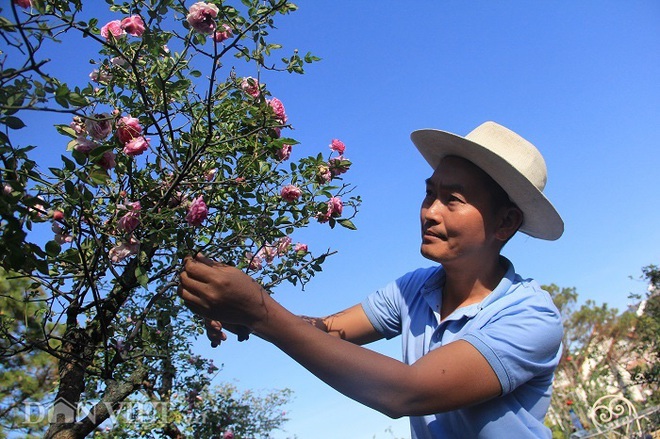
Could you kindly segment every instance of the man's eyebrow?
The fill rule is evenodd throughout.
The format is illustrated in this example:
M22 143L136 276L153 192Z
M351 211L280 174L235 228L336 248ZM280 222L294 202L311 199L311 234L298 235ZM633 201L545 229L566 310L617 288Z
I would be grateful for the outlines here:
M460 184L440 184L439 187L443 190L453 192L464 192L465 190L464 186ZM425 181L426 186L435 186L435 184L432 179L433 178L427 178Z

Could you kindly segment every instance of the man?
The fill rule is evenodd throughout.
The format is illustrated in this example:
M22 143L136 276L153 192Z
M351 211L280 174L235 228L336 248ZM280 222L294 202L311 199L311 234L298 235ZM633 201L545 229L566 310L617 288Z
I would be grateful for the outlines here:
M542 193L546 180L545 162L536 148L520 136L497 123L485 122L465 137L437 130L414 131L411 139L435 171L426 183L426 194L421 207L422 254L440 266L410 272L355 306L327 318L303 318L293 315L270 297L257 283L240 271L199 256L188 260L182 273L180 295L191 309L207 319L209 336L216 343L226 338L222 330L244 327L272 343L338 391L391 417L411 416L412 438L531 438L552 436L542 422L549 405L553 373L560 358L562 330L561 318L549 295L534 281L517 276L511 263L499 254L503 245L518 231L543 239L557 240L563 232L563 220ZM371 341L402 335L403 363L359 346Z

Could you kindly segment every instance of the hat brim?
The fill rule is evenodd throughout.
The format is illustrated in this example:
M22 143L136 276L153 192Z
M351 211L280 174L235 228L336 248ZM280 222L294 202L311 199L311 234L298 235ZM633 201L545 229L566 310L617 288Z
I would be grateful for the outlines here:
M461 157L475 164L485 172L503 188L510 198L523 212L524 219L519 231L534 237L547 240L556 240L563 234L564 224L558 212L540 190L507 161L487 148L479 144L452 133L434 129L424 129L415 131L411 135L411 140L432 168L436 169L442 159L447 156L456 156Z

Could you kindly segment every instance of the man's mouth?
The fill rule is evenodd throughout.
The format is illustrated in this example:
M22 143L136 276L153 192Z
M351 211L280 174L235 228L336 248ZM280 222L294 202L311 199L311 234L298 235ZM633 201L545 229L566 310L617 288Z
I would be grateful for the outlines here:
M435 239L446 240L446 236L444 234L427 229L423 229L423 238L430 238Z

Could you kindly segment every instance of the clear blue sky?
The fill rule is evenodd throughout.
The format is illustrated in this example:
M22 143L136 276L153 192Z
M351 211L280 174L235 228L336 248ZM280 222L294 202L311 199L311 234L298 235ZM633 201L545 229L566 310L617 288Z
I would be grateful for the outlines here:
M283 101L300 145L295 147L293 158L325 151L332 138L341 138L347 146L346 154L354 164L346 179L356 184L364 200L355 232L313 227L293 237L318 250L330 247L339 251L304 291L284 285L274 296L297 314L326 315L360 302L365 295L413 268L432 265L419 256L419 206L430 170L409 141L410 132L419 128L438 128L464 135L486 119L502 123L532 141L543 152L550 172L546 193L565 220L566 232L558 242L542 241L522 235L515 237L504 250L521 275L565 287L576 287L581 301L589 299L624 310L631 292L643 293L646 285L636 280L642 266L660 263L660 243L658 190L660 186L660 50L660 4L656 1L501 1L460 1L374 2L337 0L300 2L299 12L280 19L272 40L321 56L323 61L308 68L306 75L266 75L264 79L273 94ZM219 378L246 388L291 388L297 397L288 409L291 419L280 438L297 435L299 439L390 439L385 430L391 426L397 437L408 437L407 420L391 420L338 394L272 347L257 339L245 343L229 342L213 352L200 342L198 349L225 366ZM398 340L375 344L375 348L396 358L400 352Z

